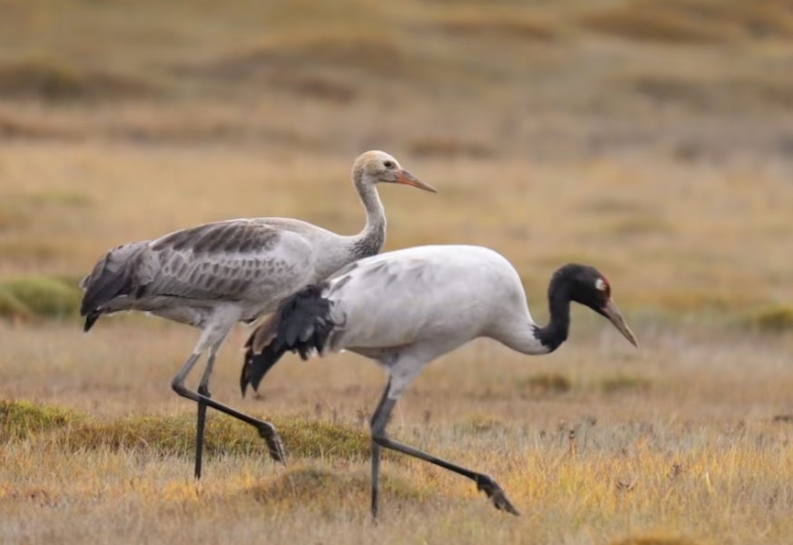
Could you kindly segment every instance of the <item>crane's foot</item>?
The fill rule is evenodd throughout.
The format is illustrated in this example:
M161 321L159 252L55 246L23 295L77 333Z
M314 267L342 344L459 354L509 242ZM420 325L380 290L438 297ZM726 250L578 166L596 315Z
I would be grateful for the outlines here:
M520 514L510 502L502 488L490 477L486 475L479 475L476 480L477 486L477 490L484 491L494 505L496 509L505 511L516 516Z
M268 447L271 457L276 461L286 465L286 454L282 439L273 425L263 421L262 424L258 426L259 435L264 439Z

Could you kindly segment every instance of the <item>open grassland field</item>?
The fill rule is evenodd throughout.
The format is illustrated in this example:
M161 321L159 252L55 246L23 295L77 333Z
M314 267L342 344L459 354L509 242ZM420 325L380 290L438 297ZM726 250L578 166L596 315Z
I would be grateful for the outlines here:
M790 544L793 537L793 2L786 0L341 1L231 2L128 0L0 0L0 543L524 543L581 545ZM551 356L530 359L486 341L478 341L432 364L399 403L389 430L393 437L494 476L523 515L517 519L495 511L470 482L418 461L386 453L379 525L369 521L369 417L384 385L385 375L370 362L345 354L305 363L289 356L266 378L258 395L240 399L238 383L245 329L234 330L219 357L212 385L213 398L276 422L290 458L286 468L273 464L255 431L210 412L207 459L201 484L192 480L194 406L172 393L168 385L196 341L196 331L142 315L105 319L86 337L77 318L78 280L107 248L202 222L245 216L295 216L346 234L360 230L364 214L348 179L353 158L370 147L385 149L440 192L435 196L400 187L380 188L390 222L386 250L429 243L478 243L499 250L518 267L536 320L547 319L544 295L550 273L568 260L594 264L611 280L614 296L642 344L635 351L601 318L576 309L569 341Z

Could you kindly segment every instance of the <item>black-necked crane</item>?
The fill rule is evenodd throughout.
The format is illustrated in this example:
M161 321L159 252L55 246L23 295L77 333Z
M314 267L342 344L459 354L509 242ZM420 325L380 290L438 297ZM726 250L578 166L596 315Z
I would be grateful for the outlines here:
M172 382L172 388L177 394L198 403L195 464L195 478L201 477L205 413L208 406L254 426L267 444L273 459L284 461L283 445L275 427L270 423L252 417L210 399L209 382L217 351L237 321L250 323L276 309L280 301L308 284L320 281L341 267L361 258L376 254L382 249L387 234L384 209L375 186L379 183L405 184L435 193L434 188L403 169L391 155L381 151L368 151L356 159L352 171L353 184L366 211L366 226L357 236L342 236L300 220L283 218L238 219L207 224L171 233L154 240L125 244L108 251L81 282L84 293L81 310L87 332L101 315L130 310L144 311L171 320L200 328L202 332L194 350ZM208 351L207 363L197 391L185 387L185 379L203 353Z
M377 517L380 447L402 452L472 479L499 509L518 514L500 486L489 476L455 464L394 440L387 435L386 427L397 401L409 385L430 362L476 338L489 337L527 356L552 353L567 339L570 323L570 302L575 301L606 317L637 348L636 339L611 298L611 288L606 278L591 266L571 264L559 268L552 276L547 293L550 315L550 323L543 327L532 321L519 275L507 259L495 251L480 246L442 245L417 247L385 253L358 261L339 270L322 283L311 285L284 300L268 322L262 323L249 339L241 380L243 393L248 384L257 388L267 370L287 351L299 352L304 359L316 350L319 354L347 350L367 357L384 367L389 377L385 390L371 418L372 516Z

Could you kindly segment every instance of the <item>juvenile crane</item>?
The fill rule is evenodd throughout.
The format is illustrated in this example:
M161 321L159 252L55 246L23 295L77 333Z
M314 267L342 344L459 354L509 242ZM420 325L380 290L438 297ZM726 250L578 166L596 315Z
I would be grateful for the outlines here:
M366 211L366 226L357 236L342 236L300 220L281 218L238 219L207 224L171 233L155 240L125 244L108 251L81 282L84 293L81 310L87 332L101 315L135 309L202 329L194 350L172 382L172 388L178 395L198 402L195 467L195 478L201 477L205 414L208 406L254 426L267 444L273 459L284 461L283 445L273 424L248 416L210 398L209 381L217 352L236 321L250 322L276 309L279 301L308 284L320 281L339 268L358 259L379 253L384 243L386 234L386 218L375 185L379 183L399 183L434 192L434 188L402 168L395 158L381 151L368 151L356 159L352 171L353 184ZM206 350L208 358L197 392L185 387L185 378Z
M266 371L287 351L299 352L304 359L315 351L321 353L349 350L369 358L384 367L389 376L387 385L370 421L372 440L371 460L372 472L371 508L373 517L377 517L379 472L381 447L401 452L439 466L473 480L498 509L517 515L517 511L499 485L489 476L455 464L394 440L387 435L386 428L395 405L408 386L431 361L478 337L488 337L529 356L554 352L567 339L570 323L570 302L575 301L606 317L637 348L636 339L611 298L611 288L605 277L591 266L567 264L553 273L547 293L551 322L543 328L532 321L519 275L508 260L493 250L477 246L448 245L416 247L373 256L346 266L321 283L309 286L283 301L270 320L259 327L249 339L241 381L243 393L248 384L257 389Z

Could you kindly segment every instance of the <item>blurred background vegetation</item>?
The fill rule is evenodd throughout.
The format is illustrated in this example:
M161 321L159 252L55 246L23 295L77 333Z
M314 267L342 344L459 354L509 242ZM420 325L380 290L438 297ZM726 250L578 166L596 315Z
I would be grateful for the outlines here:
M673 310L754 310L768 304L786 325L792 320L785 306L793 297L793 263L789 258L793 202L793 3L789 0L409 0L389 2L362 0L227 1L75 0L2 0L0 26L0 314L24 315L19 275L57 274L71 286L106 247L199 222L248 215L298 216L334 229L354 231L361 222L357 203L344 182L350 160L367 148L385 148L442 190L436 201L404 192L384 197L392 222L388 248L435 242L474 242L496 247L515 262L529 287L541 293L553 267L568 259L589 260L612 274L621 300L635 307ZM59 315L74 306L37 304Z

